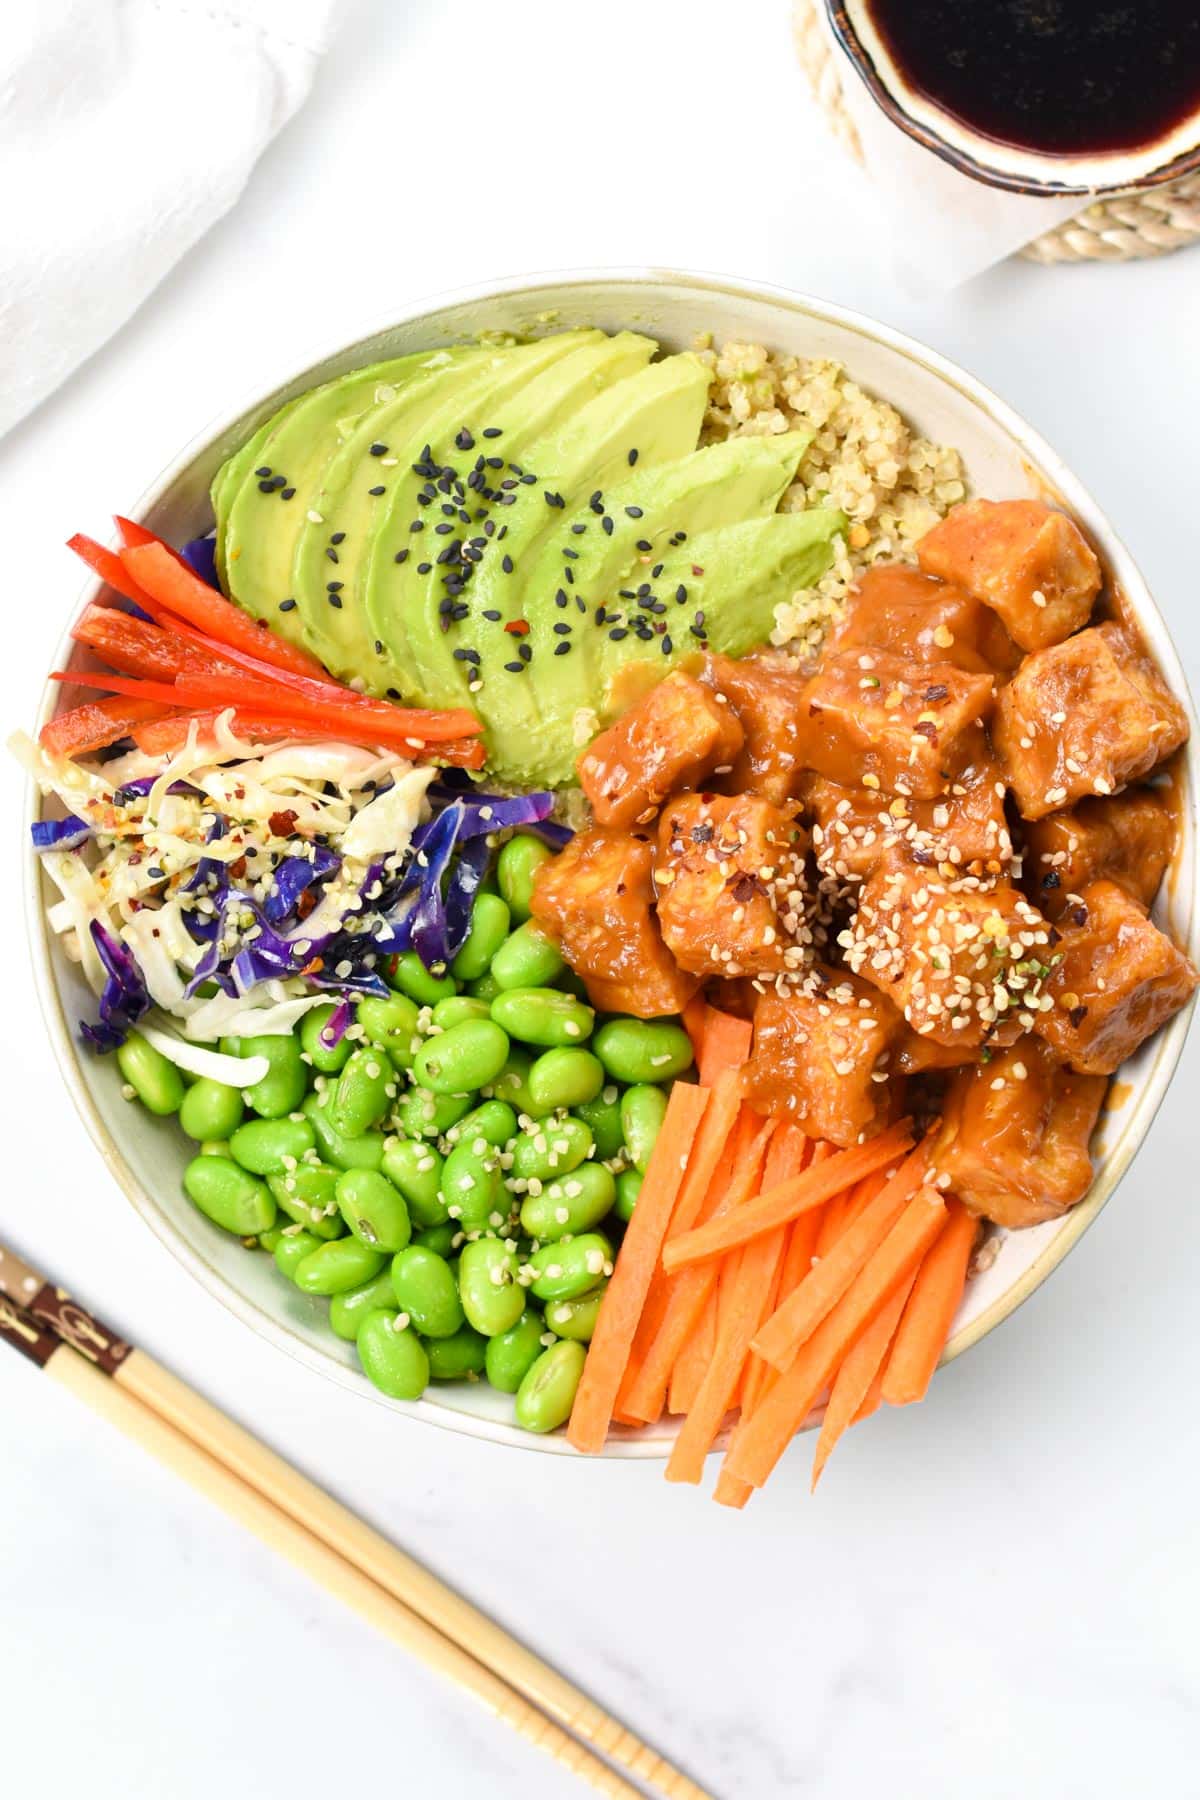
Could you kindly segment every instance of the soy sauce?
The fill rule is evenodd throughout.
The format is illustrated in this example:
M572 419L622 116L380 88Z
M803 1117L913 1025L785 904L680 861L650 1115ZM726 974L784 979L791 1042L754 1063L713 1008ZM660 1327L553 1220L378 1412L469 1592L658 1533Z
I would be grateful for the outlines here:
M868 10L897 67L924 96L977 131L1002 142L1050 154L1089 153L1140 148L1163 137L1200 108L1200 0L867 0Z

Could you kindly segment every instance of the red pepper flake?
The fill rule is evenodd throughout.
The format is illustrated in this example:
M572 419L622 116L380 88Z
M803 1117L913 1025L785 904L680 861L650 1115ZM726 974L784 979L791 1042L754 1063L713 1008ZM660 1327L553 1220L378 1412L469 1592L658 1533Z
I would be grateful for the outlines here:
M310 888L302 891L296 903L296 910L298 917L302 920L308 917L318 903L317 896L314 890Z
M523 619L516 619L506 623L503 628L505 632L517 636L523 636L528 634L530 628L528 622Z
M696 577L700 577L704 575L705 571L702 566L693 564L691 568L692 575Z
M321 972L324 967L324 961L322 957L318 956L313 958L300 969L298 973L302 977L313 975Z
M269 828L274 835L285 837L291 834L296 824L298 815L293 809L277 811L271 814L268 821Z
M239 879L246 874L247 866L247 858L243 855L232 861L228 865L228 874L235 879Z

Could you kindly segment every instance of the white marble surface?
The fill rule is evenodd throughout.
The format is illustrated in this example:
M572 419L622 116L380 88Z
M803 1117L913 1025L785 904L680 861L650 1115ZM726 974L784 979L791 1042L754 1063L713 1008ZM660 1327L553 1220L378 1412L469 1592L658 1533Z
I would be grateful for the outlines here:
M858 1799L880 1791L943 1800L1194 1792L1200 1680L1196 1645L1200 1236L1195 1225L1195 1046L1134 1170L1097 1227L1021 1314L946 1372L919 1413L878 1418L846 1444L811 1502L802 1448L742 1516L664 1484L656 1464L590 1465L498 1449L409 1424L322 1383L255 1339L185 1278L108 1181L65 1099L34 1008L11 873L4 905L6 1158L0 1189L0 1235L25 1247L113 1320L535 1644L725 1800ZM1195 537L1198 253L1138 267L1049 271L1009 264L947 298L906 295L890 274L869 192L822 136L792 65L783 0L607 5L372 0L354 11L307 110L267 157L240 206L64 394L0 446L7 631L0 714L23 723L77 584L60 542L74 527L99 531L218 405L286 357L408 296L493 274L572 264L670 261L774 279L863 308L922 337L983 375L1050 437L1110 510L1158 593L1194 675L1200 662ZM0 1360L0 1698L6 1790L57 1796L326 1796L340 1777L423 1794L566 1800L573 1782L381 1643L33 1372ZM3 772L11 872L19 782Z

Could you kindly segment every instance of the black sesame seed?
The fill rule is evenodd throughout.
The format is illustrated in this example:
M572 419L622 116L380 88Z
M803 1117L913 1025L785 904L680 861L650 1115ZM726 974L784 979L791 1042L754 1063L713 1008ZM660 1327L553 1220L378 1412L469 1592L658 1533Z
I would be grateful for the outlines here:
M544 490L544 497L546 504L554 508L563 508L565 505L564 497L560 494L549 490Z
M532 660L533 652L532 647L523 641L518 648L518 654L521 660L527 663Z
M611 517L605 516L602 521L603 528L606 534L611 536L614 529L614 522Z
M518 673L524 672L525 664L520 661L504 663L504 668L507 672Z
M259 491L265 494L273 493L274 489L274 485L272 481L268 479L259 480L258 485Z
M330 605L336 609L340 610L343 604L340 596L330 593L327 597Z
M500 469L504 467L503 459L496 457L490 457L486 459L486 466L493 469Z
M501 428L491 427L483 430L481 435L487 439L495 439L502 435Z
M594 617L596 625L603 625L607 617L606 608L601 604L596 610Z
M581 535L586 532L587 527L585 523L580 522L572 525L571 530L574 535Z
M270 467L265 465L258 468L254 471L255 475L260 478L267 478L271 476L273 471Z
M627 516L634 519L643 517L643 509L635 506L628 506L624 509Z
M494 622L499 622L502 616L500 610L490 609L484 609L482 616L487 620Z
M295 496L296 490L294 486L286 486L281 490L280 497L285 501L289 500Z
M369 454L376 457L385 455L387 453L388 445L378 442L370 444L369 450Z
M433 565L428 560L417 564L417 572L423 576L431 572Z
M346 534L344 531L339 531L332 534L330 541L334 546L339 545L344 541Z
M559 656L567 654L570 652L572 645L568 642L561 642L554 647L554 655Z
M652 544L650 540L640 539L636 543L636 549L640 552L649 552L652 548Z
M607 633L611 641L620 641L627 637L629 633L627 629L623 627L615 627Z
M633 466L637 463L639 451L634 448L629 451L627 459L629 466Z
M374 643L374 650L377 655L384 655L384 645L382 641L377 639Z
M529 473L524 473L520 475L520 480L523 485L536 485L537 479L536 475Z
M332 548L326 548L325 554L328 560L336 564L340 561L336 550Z
M410 532L418 532L424 529L425 521L417 519L411 522L409 528Z
M553 632L558 635L569 635L573 629L570 623L562 621L557 621L553 626Z
M278 610L282 612L287 612L295 609L297 604L295 598L289 598L280 602Z
M672 640L669 634L663 637L661 647L664 655L668 655L672 653L673 647Z
M651 568L651 575L654 580L660 577L663 571L663 565L660 561Z
M586 602L582 596L576 595L575 600L577 610L582 614L586 614L587 608Z
M579 553L569 547L563 547L562 551L563 557L573 561L578 559Z
M344 582L340 580L332 580L326 584L327 591L332 592L339 592L344 586Z
M393 687L388 687L385 691L386 697L398 701L401 697L399 690Z
M443 522L435 526L435 535L446 535L452 532L454 528L452 523Z
M466 451L474 447L476 441L468 428L464 427L456 434L454 441L457 448L461 450Z
M395 563L402 564L408 559L409 553L407 548L396 553L394 559Z
M502 559L501 567L504 573L509 574L513 573L514 565L511 556L506 553Z
M372 496L378 496L383 495L386 491L385 486L381 484L371 487L367 492ZM287 497L287 491L285 490L284 497Z

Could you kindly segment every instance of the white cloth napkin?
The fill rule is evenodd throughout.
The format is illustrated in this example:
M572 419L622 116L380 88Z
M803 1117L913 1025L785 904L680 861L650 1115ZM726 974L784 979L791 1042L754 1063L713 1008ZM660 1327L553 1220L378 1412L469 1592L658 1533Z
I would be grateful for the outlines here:
M4 10L0 42L0 433L29 411L123 323L176 262L237 199L260 153L304 99L341 0L22 0Z

